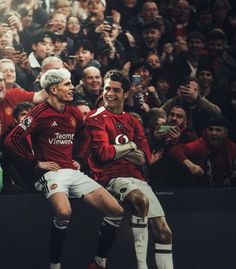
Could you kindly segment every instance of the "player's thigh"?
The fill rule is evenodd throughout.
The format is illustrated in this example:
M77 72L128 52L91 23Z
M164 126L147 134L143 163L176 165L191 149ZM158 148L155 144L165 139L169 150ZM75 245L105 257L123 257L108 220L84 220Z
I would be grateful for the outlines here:
M149 185L145 182L135 178L129 177L125 178L121 177L123 178L115 178L110 181L108 186L107 189L116 199L122 203L123 203L128 195L134 193L143 197L144 196L148 201L148 217L150 218L163 216L165 215L161 205L155 194Z
M69 197L72 198L83 198L96 190L101 187L101 185L79 170L74 170L73 180L70 185L69 190Z
M123 203L128 195L132 192L138 190L142 184L145 184L141 180L135 179L131 177L119 177L111 180L110 181L106 189L121 203Z
M122 216L123 212L123 208L119 205L118 201L105 189L101 186L92 192L91 192L84 196L84 200L96 208L102 211L105 215L110 216L116 217L117 216Z
M70 186L73 182L74 171L71 169L60 169L56 171L49 171L42 176L41 177L35 184L35 189L39 191L43 191L43 192L48 200L53 194L62 192L66 194L68 197L69 193L69 188Z

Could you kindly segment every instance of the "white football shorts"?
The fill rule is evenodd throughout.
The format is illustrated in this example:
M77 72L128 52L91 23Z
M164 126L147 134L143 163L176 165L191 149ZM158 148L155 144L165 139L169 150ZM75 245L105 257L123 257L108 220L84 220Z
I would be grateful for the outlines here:
M81 198L85 195L102 186L85 174L79 170L67 169L60 169L57 171L50 171L44 174L35 184L35 189L38 191L43 191L47 199L55 193L62 192L66 193L69 198Z
M148 184L148 183L139 179L131 177L117 177L119 178L115 178L111 179L106 189L119 201L123 203L125 196L129 193L134 190L139 190L148 198L149 202L149 207L148 218L153 218L163 216L165 216L163 209L160 203L152 189Z

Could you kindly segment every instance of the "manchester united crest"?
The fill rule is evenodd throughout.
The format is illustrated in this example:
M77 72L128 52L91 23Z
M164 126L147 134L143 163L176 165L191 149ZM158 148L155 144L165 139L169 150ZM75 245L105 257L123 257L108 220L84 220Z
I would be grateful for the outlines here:
M13 111L14 110L10 107L6 107L5 110L5 114L8 115L12 115Z

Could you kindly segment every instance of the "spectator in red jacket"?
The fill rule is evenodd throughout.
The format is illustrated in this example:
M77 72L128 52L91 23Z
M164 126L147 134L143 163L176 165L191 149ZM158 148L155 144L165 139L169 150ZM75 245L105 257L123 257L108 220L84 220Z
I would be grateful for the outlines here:
M203 136L192 142L185 144L180 144L172 147L169 152L170 155L188 168L192 175L193 185L198 186L236 186L236 144L227 138L229 127L228 120L221 116L217 116L209 119L207 126L203 134Z

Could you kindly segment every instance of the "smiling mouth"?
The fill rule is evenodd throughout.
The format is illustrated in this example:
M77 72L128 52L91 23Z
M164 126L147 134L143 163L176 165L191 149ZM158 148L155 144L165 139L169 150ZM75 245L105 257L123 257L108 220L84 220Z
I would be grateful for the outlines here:
M110 102L116 101L116 99L112 99L114 98L110 99L112 98L106 98L107 101Z

